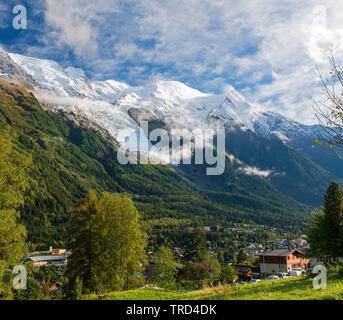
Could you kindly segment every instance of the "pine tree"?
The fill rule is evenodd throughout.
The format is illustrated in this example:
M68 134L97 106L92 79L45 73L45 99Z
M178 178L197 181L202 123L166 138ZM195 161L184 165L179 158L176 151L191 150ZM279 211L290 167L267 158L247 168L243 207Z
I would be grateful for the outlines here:
M77 208L72 213L70 223L68 227L68 234L72 237L68 247L72 250L72 254L68 261L67 275L68 279L68 291L72 292L77 277L82 279L84 288L86 293L94 291L99 287L98 274L100 264L101 252L100 244L101 240L99 236L98 229L99 225L98 221L102 211L103 211L94 192L89 192L85 198L81 200Z
M322 211L312 213L313 217L313 221L307 234L309 243L311 248L310 255L313 256L328 255L332 257L338 257L343 256L343 192L338 183L332 182L328 188L324 198L324 206Z
M185 258L186 261L198 261L209 260L209 255L208 250L206 247L206 241L204 235L201 230L197 227L192 230L188 247L186 251Z
M217 260L211 259L210 254L206 246L206 242L205 237L202 231L198 228L194 228L191 233L188 247L185 254L185 265L183 269L181 277L187 280L192 280L197 284L197 288L200 289L204 283L209 281L212 272L213 277L214 266L218 266L219 274L220 272L220 266L219 261L217 264Z
M324 214L329 225L331 226L332 238L337 240L339 238L342 219L343 213L343 193L338 183L333 181L330 185L325 195L324 206Z
M243 249L240 249L238 254L237 257L237 262L239 263L243 263L247 260L247 256Z

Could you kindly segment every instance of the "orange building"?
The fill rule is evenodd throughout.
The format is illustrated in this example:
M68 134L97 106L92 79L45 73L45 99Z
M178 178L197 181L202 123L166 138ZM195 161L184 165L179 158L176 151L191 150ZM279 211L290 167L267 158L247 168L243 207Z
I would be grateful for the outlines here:
M304 253L297 249L275 249L258 254L259 258L260 269L260 273L265 275L270 273L283 272L287 273L295 269L301 269L305 272L310 266L310 259L305 258Z
M51 252L52 255L65 255L67 253L66 249L52 249Z

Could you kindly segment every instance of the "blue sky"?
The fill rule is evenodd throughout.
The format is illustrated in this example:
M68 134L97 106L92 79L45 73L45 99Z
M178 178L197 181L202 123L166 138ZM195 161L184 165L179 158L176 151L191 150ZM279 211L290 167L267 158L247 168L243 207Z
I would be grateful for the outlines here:
M25 1L9 0L0 2L0 42L8 51L36 57L55 60L64 66L81 67L91 79L115 79L136 85L155 78L178 80L206 92L222 92L228 83L233 85L252 101L262 103L266 108L306 122L313 121L309 99L319 94L317 81L314 75L315 64L326 72L328 49L333 48L339 59L343 51L343 22L341 15L343 3L336 0L319 1L307 0L302 1L248 0L132 0L128 1L112 0L47 0ZM16 30L12 27L13 7L21 3L27 8L28 20L28 30Z

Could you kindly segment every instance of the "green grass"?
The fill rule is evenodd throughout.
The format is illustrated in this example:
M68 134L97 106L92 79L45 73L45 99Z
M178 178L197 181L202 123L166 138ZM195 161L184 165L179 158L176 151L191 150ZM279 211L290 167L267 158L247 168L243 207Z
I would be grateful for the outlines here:
M99 299L110 300L343 300L343 277L336 274L328 274L327 290L317 290L312 287L312 279L308 277L294 278L282 280L270 281L265 281L260 283L252 284L240 285L232 287L220 287L212 289L208 289L187 293L181 293L169 291L150 289L140 289L127 291L115 292L99 296L95 294L84 296L84 300L95 300Z

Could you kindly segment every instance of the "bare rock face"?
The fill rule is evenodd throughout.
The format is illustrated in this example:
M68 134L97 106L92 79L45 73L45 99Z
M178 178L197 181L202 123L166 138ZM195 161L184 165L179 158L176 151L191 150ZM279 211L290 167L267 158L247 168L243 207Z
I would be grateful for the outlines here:
M39 84L34 80L32 76L27 73L24 69L15 63L4 49L0 45L0 74L1 78L5 79L23 86L26 88L31 90L35 87L39 87Z
M177 122L173 117L169 116L158 117L155 115L150 111L146 109L136 108L132 107L134 108L129 109L128 113L133 120L139 124L139 123L143 121L147 121L152 128L150 129L164 129L168 130L175 129L182 129L186 128L185 126Z
M138 123L144 121L148 121L148 122L159 119L152 113L152 112L146 109L134 108L134 107L128 110L130 116L134 121Z

